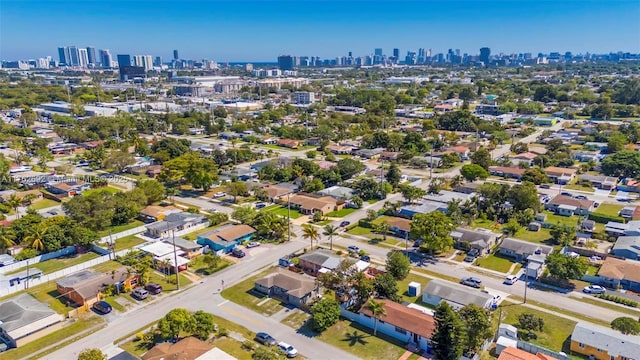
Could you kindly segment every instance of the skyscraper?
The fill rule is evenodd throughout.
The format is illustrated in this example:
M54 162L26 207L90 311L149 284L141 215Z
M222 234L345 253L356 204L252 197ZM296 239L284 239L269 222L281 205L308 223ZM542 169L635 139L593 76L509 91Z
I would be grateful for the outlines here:
M68 48L69 56L67 65L72 66L79 66L80 62L79 57L79 52L77 47L75 46L69 46Z
M85 68L89 66L89 59L87 49L83 48L79 48L81 49L78 49L78 66Z
M480 48L480 52L479 59L481 61L486 65L488 65L489 64L490 56L491 53L490 48L486 47L482 47L484 48Z
M179 58L179 54L177 49L174 49L173 52L173 58L174 60L178 60Z
M98 65L100 60L100 59L96 57L96 51L94 47L87 47L86 50L88 57L88 63L91 65Z
M69 66L70 64L69 65L70 60L69 49L68 47L59 47L58 50L59 58L59 62L62 64Z
M376 48L374 51L374 55L377 56L382 56L383 54L383 49L381 48Z
M393 51L393 56L397 61L398 57L399 59L400 53L398 48L394 48Z
M103 49L99 51L100 55L100 62L103 68L109 68L112 66L113 58L108 49Z
M131 60L131 56L127 54L118 54L117 57L118 65L121 69L124 66L131 66L132 64Z
M278 57L278 64L279 68L283 71L288 70L293 70L295 61L292 55L282 55Z

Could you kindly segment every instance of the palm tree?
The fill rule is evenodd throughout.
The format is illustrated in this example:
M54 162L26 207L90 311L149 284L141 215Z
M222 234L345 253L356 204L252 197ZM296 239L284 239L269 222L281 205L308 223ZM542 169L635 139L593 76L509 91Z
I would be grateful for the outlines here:
M456 175L452 177L449 182L449 186L453 189L457 188L458 186L462 184L463 179L461 175Z
M386 310L384 307L384 303L381 301L376 301L372 299L367 305L367 309L370 310L374 319L374 336L376 336L377 332L377 324L379 317L384 316L386 316Z
M43 251L45 247L43 240L45 235L46 229L44 226L35 226L29 229L28 235L24 237L24 241L30 245L28 246L36 250Z
M9 195L11 196L6 200L5 201L6 206L7 206L13 209L17 217L18 217L18 207L20 207L23 201L22 200L19 196L14 193L14 194Z
M178 188L174 187L167 187L165 190L166 195L172 203L173 202L174 195L175 196L180 194L180 190Z
M462 216L462 212L461 205L462 201L459 199L453 199L448 203L447 208L447 215L453 219L455 223L460 223Z
M373 225L374 231L375 232L379 234L383 235L383 240L386 241L386 237L390 229L390 225L385 220L381 222Z
M15 234L13 230L7 227L0 227L0 250L1 248L3 253L10 247L16 244L14 242L15 238Z
M338 231L339 228L330 224L327 224L323 229L323 235L328 236L330 243L330 250L332 250L332 244L333 236L336 235L337 235Z
M311 244L311 250L313 250L313 243L315 239L316 243L319 240L320 236L318 229L314 226L310 224L305 224L302 226L303 232L303 238L308 239L310 240Z

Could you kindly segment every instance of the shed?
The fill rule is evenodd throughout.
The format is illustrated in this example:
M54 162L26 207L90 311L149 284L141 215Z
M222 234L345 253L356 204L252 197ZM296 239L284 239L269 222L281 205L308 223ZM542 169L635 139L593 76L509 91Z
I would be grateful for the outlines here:
M421 284L416 282L410 282L408 285L408 295L412 297L418 296L421 292Z

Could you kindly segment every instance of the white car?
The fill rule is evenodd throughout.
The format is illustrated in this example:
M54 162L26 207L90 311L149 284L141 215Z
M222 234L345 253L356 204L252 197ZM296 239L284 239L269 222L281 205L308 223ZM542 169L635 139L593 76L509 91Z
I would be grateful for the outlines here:
M293 358L297 356L298 352L293 346L288 344L288 343L283 342L279 342L278 345L279 350L285 354L289 358Z
M214 193L213 198L221 198L226 196L226 193L222 192L219 192L215 194Z
M514 275L509 275L505 278L504 283L508 285L512 285L516 283L518 281L518 277Z
M588 286L583 288L583 292L590 294L602 294L606 293L606 289L604 287L597 285L590 285Z
M245 248L252 248L257 247L261 245L259 242L251 242L245 246L247 247Z

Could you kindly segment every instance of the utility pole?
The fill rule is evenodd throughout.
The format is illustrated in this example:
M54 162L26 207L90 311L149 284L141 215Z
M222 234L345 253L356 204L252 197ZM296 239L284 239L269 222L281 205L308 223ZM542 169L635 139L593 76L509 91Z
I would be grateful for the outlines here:
M29 275L29 259L27 259L26 264L26 276L25 285L25 289L28 289L28 283L30 278Z
M287 223L288 229L288 240L290 243L291 239L291 209L290 198L291 194L288 194L288 225Z
M405 250L407 258L409 258L408 248L408 244L409 232L406 232L405 237Z
M172 230L172 240L173 244L174 260L175 270L176 280L177 290L180 290L179 275L179 269L177 259L177 254L175 242L175 230Z
M527 270L525 267L525 283L524 296L523 303L526 304L527 300L527 295L528 281L528 277Z

